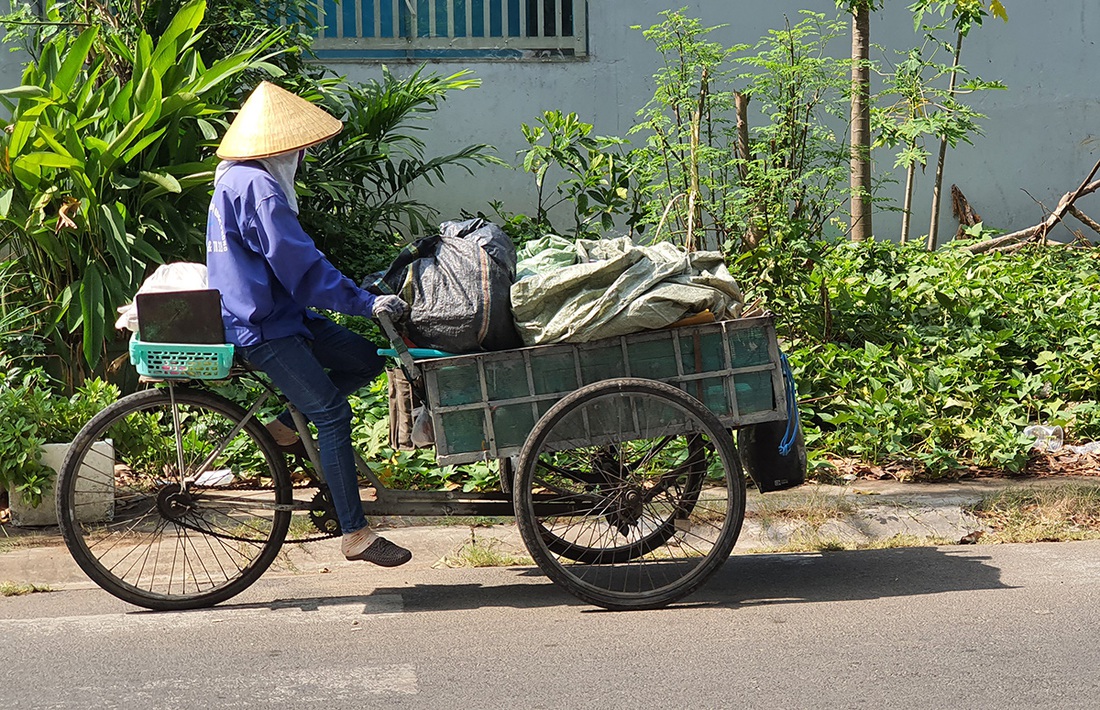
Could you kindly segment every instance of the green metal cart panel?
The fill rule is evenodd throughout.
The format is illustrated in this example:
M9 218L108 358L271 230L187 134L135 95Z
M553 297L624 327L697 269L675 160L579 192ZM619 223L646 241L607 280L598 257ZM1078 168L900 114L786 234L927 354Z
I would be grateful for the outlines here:
M438 462L445 465L516 456L537 420L556 402L584 385L625 376L645 378L673 384L703 402L728 428L787 418L779 351L771 315L693 326L644 332L582 344L556 344L419 361L434 425ZM599 445L601 437L619 431L630 422L637 426L637 408L626 396L619 404L606 406L596 420L576 421L576 432L564 425L560 445ZM669 433L683 433L682 422L647 422L647 436L662 428Z

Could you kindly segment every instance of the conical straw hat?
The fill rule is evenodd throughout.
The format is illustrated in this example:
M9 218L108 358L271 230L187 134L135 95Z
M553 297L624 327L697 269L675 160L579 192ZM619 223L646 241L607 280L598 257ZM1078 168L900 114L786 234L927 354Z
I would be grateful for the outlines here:
M217 150L217 156L224 160L243 160L269 157L315 145L332 137L342 131L343 123L317 106L267 81L262 81L245 102L224 136Z

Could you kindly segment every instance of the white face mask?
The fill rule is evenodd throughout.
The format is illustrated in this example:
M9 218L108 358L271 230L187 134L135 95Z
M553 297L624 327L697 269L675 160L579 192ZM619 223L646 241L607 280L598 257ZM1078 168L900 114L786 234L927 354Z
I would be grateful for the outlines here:
M258 160L279 184L285 195L292 211L298 215L299 209L294 185L296 172L304 155L304 151L294 151Z

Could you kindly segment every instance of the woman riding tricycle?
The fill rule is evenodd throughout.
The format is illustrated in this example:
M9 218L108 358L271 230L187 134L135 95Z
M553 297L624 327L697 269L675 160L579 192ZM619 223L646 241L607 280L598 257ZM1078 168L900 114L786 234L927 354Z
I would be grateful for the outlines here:
M58 512L65 540L78 564L103 588L128 602L155 609L193 608L223 602L251 585L275 559L284 540L340 536L343 556L386 566L405 564L412 554L369 529L368 515L514 515L532 559L551 579L585 601L612 609L652 608L669 604L696 589L729 557L743 522L746 485L740 462L754 462L754 478L776 488L799 483L804 465L789 371L782 360L770 316L701 323L576 343L560 343L492 352L414 359L393 325L409 308L398 296L369 294L333 267L298 225L293 180L304 150L338 133L341 122L299 98L264 82L247 101L221 143L207 233L208 286L219 291L226 345L131 341L131 358L153 387L123 398L93 418L75 440L58 481ZM354 452L349 395L380 375L385 363L372 343L312 311L312 307L379 318L408 382L429 415L439 465L499 461L500 491L393 491ZM286 455L305 463L291 476ZM740 456L730 429L742 429Z

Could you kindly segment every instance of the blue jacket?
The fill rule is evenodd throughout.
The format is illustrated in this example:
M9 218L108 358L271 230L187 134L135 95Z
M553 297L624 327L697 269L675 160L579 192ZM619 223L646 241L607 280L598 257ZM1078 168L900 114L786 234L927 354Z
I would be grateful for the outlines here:
M216 183L208 215L207 236L208 285L221 291L223 318L227 341L239 346L252 346L269 340L296 335L311 337L304 324L307 318L321 317L306 309L314 306L353 315L371 316L375 296L358 287L331 264L304 231L277 181L255 161L231 165Z

